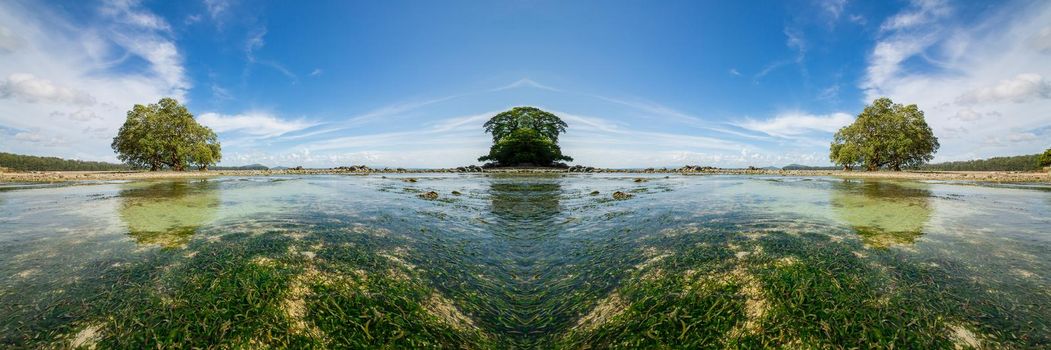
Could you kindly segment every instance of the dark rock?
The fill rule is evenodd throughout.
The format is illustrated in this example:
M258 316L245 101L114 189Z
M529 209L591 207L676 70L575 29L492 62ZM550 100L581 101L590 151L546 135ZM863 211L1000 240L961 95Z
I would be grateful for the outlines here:
M452 191L451 194L457 196L461 195L462 193L458 191Z
M600 194L600 192L598 191L592 191L590 194L590 195L595 196Z
M414 183L417 182L417 179L413 178L406 178L401 180L404 182Z
M612 198L616 200L624 200L633 197L633 195L632 194L619 191L617 191L612 194Z
M419 197L421 198L429 200L433 200L438 199L439 196L437 192L431 191L420 194Z

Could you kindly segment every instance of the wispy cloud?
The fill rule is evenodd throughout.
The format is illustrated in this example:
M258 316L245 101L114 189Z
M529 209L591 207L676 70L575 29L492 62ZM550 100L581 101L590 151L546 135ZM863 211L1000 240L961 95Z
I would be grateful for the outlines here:
M236 132L252 136L265 137L273 137L308 128L317 124L300 119L294 120L285 120L264 112L249 112L244 114L228 115L213 113L205 113L198 116L198 121L202 124L211 128L218 133L225 133Z
M784 66L794 63L799 67L800 73L806 76L808 73L804 64L809 46L801 30L786 26L783 30L786 39L785 46L795 52L795 57L791 59L783 59L772 62L763 67L760 71L753 76L753 81L757 82L772 72Z
M768 120L747 119L737 124L739 127L764 133L772 136L786 138L794 138L810 134L814 132L827 133L832 133L844 126L851 124L854 119L851 115L844 113L836 113L824 115L816 115L797 112L782 113Z
M501 91L524 87L528 87L558 92L562 91L556 88L541 84L533 80L527 78L523 78L512 83L508 85L496 88L490 91Z
M253 65L261 65L271 68L285 76L294 84L298 84L298 76L282 64L276 61L258 58L256 52L265 46L265 37L268 28L262 27L251 32L245 42L244 46L245 56L248 64L245 66L244 75L247 77L250 73Z
M886 31L899 30L911 28L921 25L930 23L951 13L951 8L945 0L913 0L910 4L909 8L887 19L881 26L881 30Z

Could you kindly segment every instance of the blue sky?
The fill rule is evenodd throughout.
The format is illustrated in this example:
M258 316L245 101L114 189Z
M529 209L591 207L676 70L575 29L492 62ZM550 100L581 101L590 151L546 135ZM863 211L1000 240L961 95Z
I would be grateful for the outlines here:
M218 131L224 150L223 165L251 164L322 167L355 164L375 166L432 167L472 164L489 146L481 125L490 115L517 105L534 105L557 113L571 125L561 147L580 164L616 167L676 166L694 164L734 167L800 164L826 165L831 133L848 123L873 98L886 95L898 102L919 104L943 146L935 161L1035 153L1051 144L1051 1L882 1L818 0L750 2L642 1L369 1L256 2L243 0L163 1L12 1L0 2L0 151L115 162L109 143L131 106L173 96L185 102L200 122Z

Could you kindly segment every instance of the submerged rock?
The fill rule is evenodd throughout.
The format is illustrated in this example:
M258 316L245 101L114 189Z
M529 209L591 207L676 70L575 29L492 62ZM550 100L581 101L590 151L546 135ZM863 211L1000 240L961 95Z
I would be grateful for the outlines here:
M598 191L592 191L590 194L590 195L595 196L600 194L600 192Z
M431 191L430 191L420 194L419 193L419 197L424 199L433 200L438 199L439 196L437 192Z
M616 200L624 200L633 197L633 195L632 194L619 191L617 191L612 194L612 198Z
M462 194L461 192L457 191L455 191L455 190L450 193L453 195L454 195L458 196Z
M417 179L413 178L406 178L401 180L404 182L414 183L417 182Z
M645 182L649 181L647 179L643 178L635 178L633 181L637 183Z

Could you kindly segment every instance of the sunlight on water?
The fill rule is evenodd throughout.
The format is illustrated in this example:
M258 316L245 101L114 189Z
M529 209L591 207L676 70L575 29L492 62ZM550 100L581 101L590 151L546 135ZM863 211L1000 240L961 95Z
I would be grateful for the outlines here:
M85 346L139 348L162 346L299 346L492 347L673 346L764 347L773 345L911 347L996 346L1037 347L1051 343L1051 216L1051 190L1039 187L1017 188L962 184L777 177L626 175L527 176L406 174L396 175L229 178L0 188L0 343L6 347ZM614 200L616 190L632 196Z

